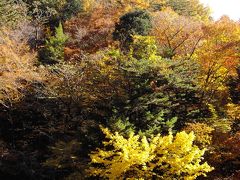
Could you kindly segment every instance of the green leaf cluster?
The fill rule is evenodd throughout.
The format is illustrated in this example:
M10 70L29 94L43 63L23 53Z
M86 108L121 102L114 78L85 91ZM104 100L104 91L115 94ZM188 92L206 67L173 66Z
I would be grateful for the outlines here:
M120 67L119 65L120 72L125 78L126 82L128 83L127 88L128 99L125 101L123 106L119 107L117 113L123 119L127 119L136 127L135 131L145 132L146 134L157 133L166 133L174 129L174 125L177 125L177 129L183 126L186 121L203 116L201 115L203 104L199 101L200 93L197 83L197 65L189 60L176 61L168 59L164 59L157 55L157 51L154 38L147 36L134 36L134 40L130 47L130 50L128 54L122 54L120 58Z
M119 24L118 22L115 26L115 29L113 33L113 39L116 40L120 41L122 49L123 48L128 48L129 42L130 44L133 40L132 36L136 35L140 35L144 36L148 35L149 32L151 28L152 27L150 14L145 10L135 10L137 11L130 12L123 15L120 19Z
M64 34L62 25L60 22L59 25L56 29L55 27L55 36L51 36L46 42L46 44L44 48L41 50L39 55L42 63L47 64L53 64L61 62L64 60L64 48L65 44L68 39L68 36Z

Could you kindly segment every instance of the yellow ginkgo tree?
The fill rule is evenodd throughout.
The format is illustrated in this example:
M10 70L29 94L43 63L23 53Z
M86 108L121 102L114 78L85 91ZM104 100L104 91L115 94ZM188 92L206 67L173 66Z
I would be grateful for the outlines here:
M127 139L117 132L113 134L107 128L101 128L108 140L103 142L104 148L98 149L90 154L91 162L91 166L88 170L89 176L98 176L102 178L113 179L123 179L127 178L134 179L148 179L155 178L168 180L173 179L185 179L190 180L202 175L206 177L206 173L214 170L206 163L201 163L205 149L200 150L197 146L193 145L193 142L195 137L193 132L189 133L184 132L177 133L175 137L171 134L167 136L163 136L157 135L149 139L131 133Z

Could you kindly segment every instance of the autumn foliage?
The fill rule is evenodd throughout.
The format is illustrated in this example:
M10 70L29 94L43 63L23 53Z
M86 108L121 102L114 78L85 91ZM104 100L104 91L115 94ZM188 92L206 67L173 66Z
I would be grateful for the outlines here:
M240 23L225 16L216 21L211 18L210 9L198 0L20 0L1 0L0 5L0 173L0 179L140 179L239 179L240 169L239 164L240 110Z
M100 165L89 169L89 173L94 176L99 176L103 178L113 179L118 178L118 179L131 178L146 178L171 179L175 177L179 179L194 179L199 176L211 171L213 168L206 163L200 163L205 150L201 150L196 146L192 145L195 137L193 133L188 134L184 131L176 134L176 138L171 135L162 137L159 135L151 138L150 140L145 137L140 137L131 133L127 139L117 133L113 134L107 129L101 128L108 140L103 142L105 149L98 149L90 154L93 165Z
M7 106L6 102L7 103L11 103L15 101L19 101L24 94L24 90L31 85L34 81L41 81L43 78L39 73L37 69L34 65L36 62L34 58L34 54L30 53L29 48L26 44L17 42L11 39L11 34L6 30L1 30L0 33L1 42L0 47L0 103L1 103Z

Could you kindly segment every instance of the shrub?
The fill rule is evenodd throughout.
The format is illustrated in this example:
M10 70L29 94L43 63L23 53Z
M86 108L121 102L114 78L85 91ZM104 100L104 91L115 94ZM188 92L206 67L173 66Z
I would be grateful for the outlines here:
M202 147L206 147L212 143L212 131L214 130L213 128L208 126L207 124L201 123L188 123L186 127L183 129L188 133L190 133L192 131L195 133L196 137L196 141L195 141L198 146Z
M107 141L103 142L104 148L98 149L90 154L92 167L88 171L91 176L99 176L103 178L115 179L136 178L143 178L150 179L154 178L163 179L194 179L200 175L204 175L214 169L206 163L201 164L202 157L206 149L201 150L196 146L193 143L195 137L193 133L188 134L184 131L176 134L176 136L170 135L162 137L159 135L153 137L149 140L145 137L140 138L139 135L130 134L128 138L125 138L117 133L111 133L108 129L102 128L102 131L106 134Z

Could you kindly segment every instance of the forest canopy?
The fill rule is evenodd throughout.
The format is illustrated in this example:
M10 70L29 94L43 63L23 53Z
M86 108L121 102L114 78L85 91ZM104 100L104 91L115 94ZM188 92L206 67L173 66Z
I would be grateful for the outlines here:
M160 179L164 180L181 179L240 179L240 138L240 23L224 16L215 22L211 16L210 9L197 0L26 0L0 0L0 179L32 179L36 180L73 179Z

